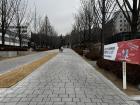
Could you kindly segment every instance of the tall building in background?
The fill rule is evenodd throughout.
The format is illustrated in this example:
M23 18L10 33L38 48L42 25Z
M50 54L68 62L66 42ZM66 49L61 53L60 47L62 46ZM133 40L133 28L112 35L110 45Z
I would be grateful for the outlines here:
M8 29L5 35L5 45L16 46L20 46L19 38L17 33L17 29L16 28L11 26L9 29L9 31ZM26 28L21 28L22 43L23 48L24 47L28 47L28 44L30 40L30 38L27 33L27 28L25 27ZM2 43L2 37L1 28L0 31L0 46Z
M105 33L104 31L105 39L105 43L108 44L120 41L126 40L130 40L136 38L140 38L140 33L139 35L140 29L140 24L138 27L138 33L134 33L132 36L130 32L131 32L131 27L127 20L126 19L122 11L118 11L116 12L115 12L113 16L105 25ZM132 13L130 12L127 13L131 16L129 17L132 18ZM140 22L140 17L139 20Z
M114 17L113 22L114 20L114 34L115 34L123 32L130 32L131 30L131 28L125 17L121 11L116 12L114 13ZM128 12L130 16L131 16L131 12Z
M104 31L105 37L106 38L108 38L115 35L116 34L124 32L130 32L131 30L131 28L129 24L121 11L116 11L118 12L115 12L113 17L105 24L105 30L104 28L105 33ZM131 13L130 11L129 13Z

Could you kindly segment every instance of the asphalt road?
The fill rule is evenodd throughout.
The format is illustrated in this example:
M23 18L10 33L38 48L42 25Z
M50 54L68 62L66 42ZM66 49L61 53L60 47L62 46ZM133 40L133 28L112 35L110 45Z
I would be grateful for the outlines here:
M0 73L4 73L5 72L13 69L24 64L27 64L36 60L40 58L41 58L47 54L47 52L40 52L38 53L32 54L24 56L19 57L6 60L0 61Z

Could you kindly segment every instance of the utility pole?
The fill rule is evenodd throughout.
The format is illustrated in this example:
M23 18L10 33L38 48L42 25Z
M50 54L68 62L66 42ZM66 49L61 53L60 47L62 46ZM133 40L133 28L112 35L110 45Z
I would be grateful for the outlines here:
M105 23L106 19L105 21L106 13L106 8L105 4L106 0L102 0L102 24L101 37L101 58L104 58L104 33Z

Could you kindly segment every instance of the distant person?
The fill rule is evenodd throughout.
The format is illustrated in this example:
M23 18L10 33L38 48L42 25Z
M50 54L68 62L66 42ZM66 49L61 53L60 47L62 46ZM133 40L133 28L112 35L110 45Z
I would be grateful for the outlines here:
M61 45L59 48L59 52L63 52L63 47Z

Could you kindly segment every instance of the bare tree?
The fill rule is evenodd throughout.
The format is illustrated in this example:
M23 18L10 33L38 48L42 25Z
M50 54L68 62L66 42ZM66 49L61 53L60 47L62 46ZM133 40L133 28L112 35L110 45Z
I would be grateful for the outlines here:
M94 15L93 6L91 0L87 1L88 0L81 0L81 6L78 14L75 15L75 22L74 26L77 31L77 33L79 40L80 43L83 42L81 43L89 41L90 42L92 38L91 31L93 26L94 20ZM74 30L73 32L75 32ZM78 34L79 32L79 36Z
M93 6L94 4L94 9L93 9L96 15L95 16L97 19L99 26L102 27L103 16L106 18L104 19L106 24L111 18L112 18L113 14L116 10L117 9L117 5L116 1L112 0L92 0Z
M32 36L32 40L36 45L37 46L39 47L37 48L52 48L50 49L54 48L58 48L60 43L59 36L58 38L57 33L54 28L51 24L48 17L46 15L45 17L41 23L40 25L39 23L39 29L38 33L35 34L37 35L33 35L36 37L33 38Z
M78 26L79 27L78 25L77 27L75 23L72 27L71 35L70 39L71 37L71 41L72 47L74 45L81 44L81 43L83 40L81 37L83 33L82 30L78 30ZM81 34L80 35L80 33L81 33Z
M139 19L140 11L140 1L138 0L131 0L133 1L125 0L116 0L117 3L123 14L130 25L132 33L133 32L137 32L138 30L138 26L140 23ZM121 3L122 2L124 3Z
M88 33L88 39L86 40L90 41L91 39L91 32L94 21L94 17L93 4L91 0L89 1L81 0L82 9L85 19L85 26L87 27Z
M20 0L20 2L18 2L16 8L15 9L15 13L16 11L14 18L15 20L13 24L14 24L16 29L17 29L17 35L19 39L20 47L22 47L22 38L24 37L28 37L22 33L22 29L27 30L27 29L30 24L32 20L31 13L29 10L27 12L28 6L28 0Z
M45 34L48 35L48 33L51 27L49 20L47 16L45 16L45 18L41 27L40 31Z
M95 14L97 21L96 21L98 25L102 30L101 31L101 56L103 59L104 53L104 31L105 25L113 16L113 14L117 8L117 4L115 0L94 0L93 3L94 1L93 5L94 3L94 11L96 15Z
M82 13L81 15L75 15L75 24L73 26L73 32L77 33L77 38L78 36L77 43L82 43L84 41L85 37L85 32L84 34L85 27L81 18Z
M5 44L5 36L7 29L8 31L9 26L13 20L13 18L15 14L15 8L20 0L1 0L0 3L0 29L2 33L2 46L6 45Z
M71 32L72 41L77 44L76 41L79 42L77 43L81 42L81 40L87 43L92 42L94 39L94 34L101 33L100 39L101 43L101 55L103 58L104 42L104 30L105 24L111 20L115 11L117 10L117 5L116 1L112 0L81 0L81 5L80 9L78 13L75 17L75 23L73 27L72 34ZM95 38L100 38L96 36L95 36ZM91 33L94 32L96 33ZM100 32L97 32L98 31ZM78 39L80 40L77 40Z

